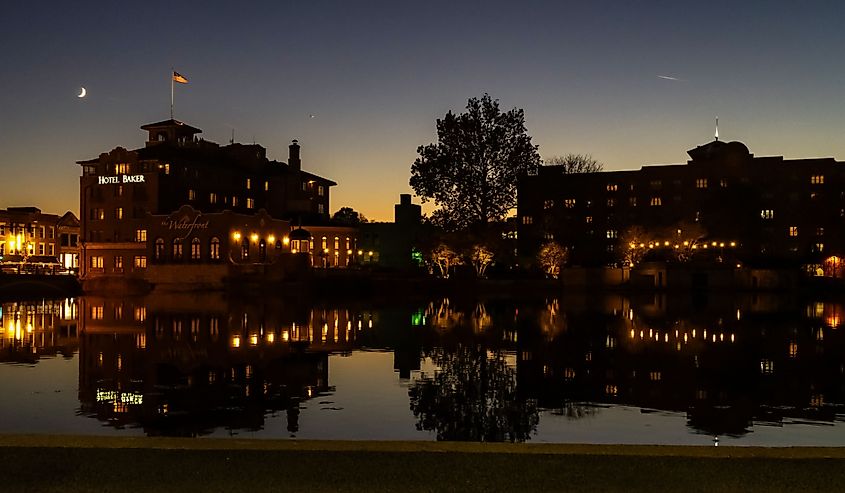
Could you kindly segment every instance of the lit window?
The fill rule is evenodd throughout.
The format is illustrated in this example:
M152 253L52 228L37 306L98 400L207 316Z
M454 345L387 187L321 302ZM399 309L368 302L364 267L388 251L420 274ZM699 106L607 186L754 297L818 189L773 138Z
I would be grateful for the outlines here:
M100 305L98 306L91 306L91 320L102 320L104 313L104 307ZM99 353L99 359L102 363L102 353Z
M587 224L591 224L593 221L593 217L591 216L587 216L585 217L585 221Z
M180 239L174 239L172 246L172 258L175 260L181 260L183 256L183 246Z
M194 237L191 241L191 260L201 260L201 243L199 238Z
M761 360L760 365L761 373L766 374L772 374L774 370L774 364L772 360L765 359Z
M155 239L154 254L154 260L162 260L164 253L164 239L160 238Z
M618 185L616 184L610 183L612 184L607 184L606 189L609 192L614 192L618 190Z
M146 242L147 240L147 230L143 229L138 229L136 230L135 241L138 242Z
M788 232L790 237L797 237L798 235L798 227L796 226L790 226Z
M318 195L320 196L324 196L325 194L325 189L323 185L319 185L318 188Z
M629 197L629 205L632 207L636 207L637 205L637 197Z
M213 260L220 260L220 241L217 237L211 238L210 247L209 258Z
M533 224L533 217L531 216L523 216L522 218L522 222L524 225L528 225Z
M817 227L816 230L816 236L823 236L824 234L824 228L822 227Z
M246 180L246 189L249 190L251 189L251 180L252 179L248 178Z
M653 371L649 373L649 379L652 381L661 381L662 379L662 372L658 371Z
M553 207L554 203L554 201L552 200L545 200L544 203L544 209L550 209Z
M264 184L264 190L265 192L269 191L269 181L265 181Z
M760 215L762 219L770 220L774 218L774 211L771 209L763 209L765 210L761 210L761 214Z
M696 180L696 188L703 189L708 188L708 180L705 178L699 178L697 179Z
M234 196L232 198L232 205L233 207L237 207L238 205L238 197Z
M618 231L616 230L608 230L607 229L606 234L607 239L614 239L618 238Z
M564 206L567 208L574 208L576 204L576 203L575 199L568 198L570 199L564 199Z
M613 198L608 198L606 202L608 208L609 207L614 207L615 205L615 199Z
M124 211L122 207L117 207L115 210L115 218L119 220L123 219L123 215Z
M209 196L209 203L214 204L216 204L218 200L218 197L216 193L212 192Z
M192 200L190 201L196 200L196 191L192 189L189 189L188 192L188 200Z
M725 178L721 179L720 180L720 187L722 188L726 188L728 187L728 183L727 179L723 179Z
M255 203L253 198L247 198L246 201L246 206L251 209L255 207Z
M334 249L337 250L339 249L339 239L338 237L334 237Z
M652 197L650 201L650 205L653 206L661 206L662 204L662 199L659 197Z
M134 259L134 264L135 268L146 268L147 266L147 257L145 256L135 256Z
M810 179L810 183L813 184L817 185L824 184L824 175L812 175Z
M93 269L102 269L103 267L103 257L101 256L94 256L90 257L90 267Z
M114 259L114 269L120 272L123 268L123 256L115 256Z
M814 247L814 251L817 252L823 252L824 250L824 244L822 243L815 243Z
M321 240L321 249L325 251L326 250L328 245L327 238L328 237L323 236Z

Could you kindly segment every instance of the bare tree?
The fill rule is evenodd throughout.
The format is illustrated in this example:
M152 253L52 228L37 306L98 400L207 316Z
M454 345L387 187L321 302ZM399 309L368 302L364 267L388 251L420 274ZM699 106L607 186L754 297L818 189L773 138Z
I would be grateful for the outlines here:
M650 241L644 229L639 226L632 226L625 230L622 234L619 241L619 248L622 253L622 261L632 267L641 261L646 252L645 247Z
M562 268L568 260L568 250L554 241L550 241L543 245L537 255L538 262L542 267L545 273L555 279L559 276Z
M450 270L453 266L459 265L463 262L461 256L444 243L439 243L431 252L429 258L431 263L437 266L443 278L448 278Z
M488 266L493 262L494 256L493 252L485 245L477 244L472 246L469 255L471 263L475 270L478 277L483 277Z
M603 171L605 165L598 161L588 154L573 154L571 153L563 156L557 155L551 156L544 161L544 165L562 166L564 174L570 174L591 173Z

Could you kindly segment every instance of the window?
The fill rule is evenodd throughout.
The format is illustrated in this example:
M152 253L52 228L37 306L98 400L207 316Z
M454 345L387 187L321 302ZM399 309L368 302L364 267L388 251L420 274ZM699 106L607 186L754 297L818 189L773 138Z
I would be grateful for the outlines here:
M824 184L824 175L812 175L810 179L810 183L815 185L819 185Z
M814 247L814 251L820 253L824 251L824 244L822 243L815 243Z
M102 269L103 267L103 257L101 256L94 256L90 257L90 267L93 269Z
M104 312L104 308L102 305L96 306L92 305L90 310L91 316L90 318L93 320L102 320L103 318ZM100 358L102 354L103 353L100 353Z
M554 201L552 200L546 200L545 199L543 208L547 210L552 208L554 204Z
M659 197L652 197L650 201L650 205L653 206L661 206L662 204L662 199Z
M115 217L118 221L119 220L123 219L124 215L124 209L121 207L117 207L115 210Z
M334 237L334 249L335 251L339 250L339 237Z
M632 207L636 207L637 205L637 197L629 197L629 205Z
M705 178L700 178L696 179L696 188L703 189L709 188L708 187L708 180Z
M201 243L199 238L194 237L191 241L191 260L201 260Z
M255 207L255 203L253 198L247 198L246 200L246 204L247 208L252 209Z
M763 210L762 210L760 215L762 219L768 220L772 220L774 217L774 211L771 209L765 209Z
M760 365L761 373L766 374L772 374L774 370L774 364L772 360L765 359L761 360Z
M306 183L308 182L302 182L301 187L302 191L307 191L308 184Z
M172 258L175 260L181 260L183 256L183 247L182 243L180 239L174 239L172 246Z
M720 180L720 187L722 188L726 188L728 187L728 183L727 179L723 179L725 178L721 179Z
M325 188L323 185L319 185L318 188L318 196L324 196L325 194Z
M269 191L269 181L265 181L264 184L264 190L265 192Z
M154 252L154 260L162 260L164 255L164 239L160 238L155 239Z
M564 206L567 208L574 208L576 204L576 203L575 199L569 198L568 199L564 199Z
M318 204L318 213L322 214L325 212L325 208L324 204Z
M89 215L89 219L94 220L103 220L105 216L103 208L91 208L90 211Z
M593 217L591 216L586 216L585 219L585 223L590 224L593 222Z
M608 198L606 204L607 202L607 207L614 207L615 205L615 199L613 198Z
M237 207L238 205L238 197L234 196L232 198L232 205L233 207Z
M524 225L528 225L533 224L533 217L531 216L523 216L522 218L522 222Z
M220 260L220 241L217 237L213 237L210 242L210 246L209 257L212 260Z
M118 186L114 188L114 193L115 197L122 197L123 195L123 185L118 185Z
M789 229L788 233L790 237L797 237L798 235L798 227L796 226L790 226Z
M42 256L45 255L45 244L43 243L39 243L38 246L38 255Z
M662 181L660 180L654 180L650 181L650 187L653 189L658 189L662 188Z
M249 257L249 243L247 239L248 238L243 238L241 245L241 258L246 261Z
M135 256L134 259L134 264L135 268L137 268L142 269L147 267L147 257L145 256Z
M192 201L196 200L196 191L192 189L189 189L188 192L188 200Z
M326 250L328 245L327 241L327 237L323 236L321 240L321 248L324 252Z
M55 255L55 245L54 243L50 243L49 245L48 243L48 255L53 256Z
M218 197L216 193L213 192L209 194L209 203L212 204L216 204L218 200Z
M114 259L114 269L117 271L122 271L123 269L123 256L115 256Z
M817 227L816 230L816 236L824 236L824 228L822 227Z
M618 185L616 184L611 183L606 185L606 190L609 192L614 192L618 190Z
M618 230L607 230L606 233L606 238L609 239L614 239L618 238Z
M147 240L147 231L144 229L138 229L136 230L135 241L138 242L146 242Z
M38 231L38 237L43 239L44 238L46 237L46 230L45 226L41 226Z
M248 178L246 180L246 189L249 190L251 189L251 180L252 179Z
M0 223L0 236L5 236L5 223Z

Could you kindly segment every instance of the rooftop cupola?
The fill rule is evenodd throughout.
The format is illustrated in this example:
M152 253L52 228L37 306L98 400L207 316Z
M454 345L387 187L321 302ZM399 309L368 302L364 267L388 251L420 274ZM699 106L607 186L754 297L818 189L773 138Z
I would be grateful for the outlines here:
M142 125L140 129L148 131L148 139L145 146L149 147L166 143L173 145L184 145L193 142L196 134L201 133L202 130L189 125L174 119L170 119L164 121Z

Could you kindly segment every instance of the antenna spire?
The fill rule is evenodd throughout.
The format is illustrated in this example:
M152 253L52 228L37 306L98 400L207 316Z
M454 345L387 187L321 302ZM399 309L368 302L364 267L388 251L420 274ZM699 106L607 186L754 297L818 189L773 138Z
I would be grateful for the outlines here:
M718 141L719 139L719 129L718 124L719 120L718 116L716 116L715 121L715 140Z

